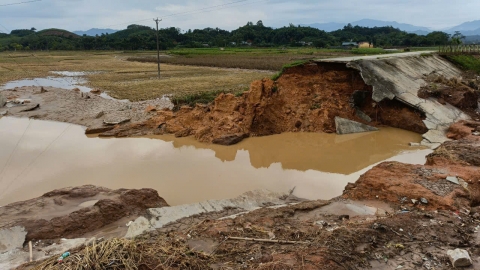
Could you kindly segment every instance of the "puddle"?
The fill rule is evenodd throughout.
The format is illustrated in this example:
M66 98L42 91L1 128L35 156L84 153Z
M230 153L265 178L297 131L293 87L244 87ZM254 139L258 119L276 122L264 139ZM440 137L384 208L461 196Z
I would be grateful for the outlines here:
M51 71L50 73L67 77L80 77L92 74L97 74L101 72L84 72L66 71Z
M64 89L71 90L75 88L79 88L83 92L90 92L91 88L80 85L86 83L85 79L74 77L61 77L63 78L55 77L47 77L45 78L26 79L22 80L14 81L9 82L2 86L2 90L9 89L13 89L16 87L39 86L60 88Z
M390 128L385 128L378 132L339 136L332 134L292 133L248 139L237 145L229 147L199 143L191 138L177 139L171 136L160 136L152 138L131 138L113 139L87 138L84 134L84 127L64 123L3 117L0 122L0 205L36 197L54 189L90 184L116 189L121 188L154 188L171 205L197 202L212 199L222 199L235 197L249 190L264 189L280 192L286 192L295 187L294 195L310 199L329 199L341 194L347 183L357 180L359 176L375 164L387 159L416 164L424 164L426 155L432 150L414 150L408 146L408 142L420 142L422 136L407 131Z
M0 90L13 89L17 87L27 87L31 86L40 87L38 86L47 87L51 87L64 89L68 90L72 90L76 88L85 93L90 92L92 88L82 85L88 82L87 80L81 77L80 77L91 73L84 72L56 71L50 73L61 75L67 77L52 77L28 79L12 81L0 86ZM119 100L114 98L110 96L104 92L98 95L106 99L115 100L123 102L129 102L129 100Z

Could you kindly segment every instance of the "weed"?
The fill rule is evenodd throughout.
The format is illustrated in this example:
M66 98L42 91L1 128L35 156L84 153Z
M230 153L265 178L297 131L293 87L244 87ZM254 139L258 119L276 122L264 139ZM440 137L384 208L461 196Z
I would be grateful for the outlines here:
M431 57L434 55L431 53L422 53L421 52L420 57Z
M277 85L274 85L272 88L272 93L274 93L278 92L278 88Z
M468 70L473 71L480 74L480 58L470 55L452 55L450 56L445 56L447 59L464 70Z
M353 54L370 55L381 54L392 53L381 48L355 48L351 50L351 53Z
M303 65L309 62L309 60L299 60L301 61L297 61L284 65L281 70L281 71L276 74L272 77L273 82L274 81L278 80L281 76L287 69L292 68L294 67Z
M315 103L311 105L310 110L320 109L321 108L321 104L317 103Z

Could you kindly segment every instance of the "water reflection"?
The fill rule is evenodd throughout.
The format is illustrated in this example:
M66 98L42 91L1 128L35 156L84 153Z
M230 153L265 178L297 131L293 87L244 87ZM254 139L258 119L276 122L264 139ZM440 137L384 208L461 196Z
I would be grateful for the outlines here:
M314 170L333 173L348 174L358 171L370 165L394 156L405 150L412 150L408 143L421 141L421 136L412 132L391 128L383 128L380 132L361 133L338 136L334 134L316 133L287 133L264 137L251 138L233 146L227 146L212 145L200 143L193 138L174 138L170 136L151 136L150 138L161 139L165 141L171 141L176 148L193 146L197 149L210 149L214 151L216 157L223 161L234 161L239 150L248 151L251 165L255 168L267 168L276 163L280 163L283 169L290 169L302 171Z
M296 196L312 199L327 199L340 195L348 182L354 181L373 164L388 158L411 163L424 163L429 150L402 152L409 149L408 142L421 140L418 135L395 129L385 129L376 133L342 136L323 134L288 134L248 139L237 145L228 147L202 144L190 138L175 139L171 136L148 138L102 139L85 137L83 127L62 123L5 117L0 119L0 205L36 197L54 189L89 184L99 185L114 189L121 188L153 188L172 205L235 197L249 190L264 189L280 192L286 192L294 187Z

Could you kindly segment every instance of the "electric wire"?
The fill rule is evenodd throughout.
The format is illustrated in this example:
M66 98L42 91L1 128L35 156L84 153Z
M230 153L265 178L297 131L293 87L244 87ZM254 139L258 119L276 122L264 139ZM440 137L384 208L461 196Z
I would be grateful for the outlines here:
M20 2L5 4L0 4L0 7L9 6L24 4L29 3L37 2L41 2L43 0L31 0L33 1L28 1Z
M13 179L10 182L5 189L4 187L3 190L1 194L0 195L3 195L13 183L29 169L32 165L36 163L39 158L53 146L53 144L65 134L67 130L69 130L72 125L70 124L51 142L50 143L43 151L38 154L34 160L22 170L22 172Z

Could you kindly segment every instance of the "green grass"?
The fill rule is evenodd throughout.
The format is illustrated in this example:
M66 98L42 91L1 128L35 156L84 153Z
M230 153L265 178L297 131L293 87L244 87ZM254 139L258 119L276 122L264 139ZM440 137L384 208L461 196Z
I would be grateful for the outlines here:
M223 93L225 94L229 93L233 94L237 97L240 97L245 91L241 90L237 91L213 90L215 91L210 91L194 93L187 94L175 96L172 98L172 102L175 106L174 110L178 110L180 107L185 105L193 107L197 104L209 104L213 102L219 95Z
M474 71L475 72L480 74L480 58L470 55L449 55L451 56L446 56L447 59L464 70Z
M337 53L342 52L348 54L349 51L336 49L327 49L305 48L249 48L227 47L222 50L219 48L184 48L168 50L166 53L168 54L182 56L189 56L212 55L223 55L234 54L257 55L287 54L310 55L314 55L328 53Z
M297 61L284 65L281 70L281 71L272 76L271 80L272 79L274 81L278 80L285 71L290 68L303 65L309 62L309 60L299 60L301 61Z
M367 55L384 54L391 53L393 52L387 51L383 50L385 49L379 48L355 48L351 50L352 55L353 54L363 55Z

